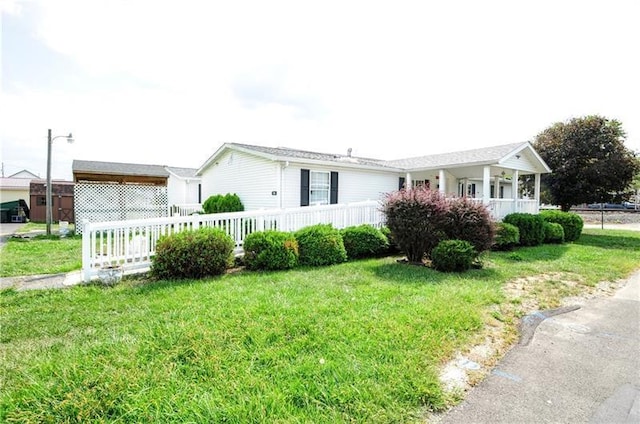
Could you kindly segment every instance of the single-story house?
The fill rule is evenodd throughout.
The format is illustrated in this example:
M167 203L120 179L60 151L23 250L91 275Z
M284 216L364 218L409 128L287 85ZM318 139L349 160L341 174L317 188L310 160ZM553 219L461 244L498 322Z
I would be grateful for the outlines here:
M488 205L497 218L514 211L537 212L540 192L540 174L552 172L528 141L464 151L392 160L381 160L351 156L351 148L344 154L327 154L279 147L275 148L235 143L224 143L195 173L202 178L202 198L216 194L237 193L247 210L343 203L382 199L383 194L402 188L426 185L448 196L471 197ZM521 176L527 176L533 183L532 193L522 193L520 182Z
M0 203L22 200L24 200L28 207L30 207L30 183L32 179L40 179L39 176L27 170L23 170L6 177L0 178Z

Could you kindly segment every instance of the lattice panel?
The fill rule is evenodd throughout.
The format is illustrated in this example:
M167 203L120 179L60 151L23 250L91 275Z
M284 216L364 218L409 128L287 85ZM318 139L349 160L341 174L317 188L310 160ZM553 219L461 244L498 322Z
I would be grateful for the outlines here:
M98 222L162 217L168 216L168 198L167 187L138 185L91 183L76 183L74 189L76 231L82 233L82 221L86 219L92 222Z

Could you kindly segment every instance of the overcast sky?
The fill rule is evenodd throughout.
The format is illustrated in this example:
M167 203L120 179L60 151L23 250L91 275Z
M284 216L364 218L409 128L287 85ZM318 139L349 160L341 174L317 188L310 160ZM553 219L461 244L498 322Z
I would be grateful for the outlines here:
M595 113L621 122L628 136L626 146L640 153L640 62L638 58L640 34L640 2L634 0L578 1L559 0L513 1L278 1L2 0L2 98L0 104L0 132L5 176L24 169L46 177L47 128L56 136L73 132L75 143L70 145L62 138L53 141L53 177L71 179L72 159L142 163L198 168L224 141L277 146L344 154L350 147L357 156L392 159L531 140L553 123Z

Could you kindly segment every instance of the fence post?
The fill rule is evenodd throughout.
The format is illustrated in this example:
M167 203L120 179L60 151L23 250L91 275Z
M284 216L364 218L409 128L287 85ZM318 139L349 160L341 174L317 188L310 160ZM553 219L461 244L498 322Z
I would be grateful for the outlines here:
M91 258L91 240L92 230L90 222L86 218L82 222L83 229L82 236L82 278L84 282L90 282Z

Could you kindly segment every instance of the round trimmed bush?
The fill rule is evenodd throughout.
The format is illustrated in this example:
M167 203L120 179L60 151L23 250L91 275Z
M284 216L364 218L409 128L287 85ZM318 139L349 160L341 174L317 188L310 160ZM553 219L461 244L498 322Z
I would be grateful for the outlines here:
M545 238L544 225L544 220L539 214L519 213L513 213L507 215L503 218L503 222L509 223L518 227L520 235L520 245L525 246L534 246L542 244Z
M233 265L235 243L233 239L220 229L211 227L190 231L185 231L161 237L156 246L156 255L152 258L151 275L157 279L175 279L200 278L222 274Z
M561 224L557 223L550 222L544 221L545 239L545 243L561 244L565 241L565 237L564 230Z
M245 266L249 269L256 270L260 269L267 270L281 270L294 268L298 263L298 244L293 234L274 230L266 230L252 233L246 236L243 245Z
M345 228L340 231L347 254L348 259L364 258L380 256L388 251L389 247L389 243L386 237L379 229L367 224L349 227Z
M493 243L495 234L495 224L486 206L482 204L465 197L466 198L457 198L449 200L446 215L445 233L448 239L469 241L474 247L477 252L482 252L490 249Z
M558 223L563 227L565 241L570 242L578 240L581 234L584 224L582 217L575 213L569 212L564 212L556 210L548 210L540 212L540 216L547 222Z
M439 243L432 251L431 255L432 267L437 270L445 272L461 272L470 269L474 261L479 255L471 243L465 240L444 240Z
M335 229L331 224L317 224L300 229L295 233L295 237L298 243L299 253L299 263L302 265L319 266L330 265L345 262L347 259L347 255L343 240L339 230Z
M493 249L496 250L506 251L511 250L520 243L520 235L518 227L508 223L502 222L496 223L496 235L494 239Z
M233 212L244 211L244 207L238 195L236 194L227 193L226 195L216 194L218 195L213 195L206 199L203 204L203 208L206 214Z

